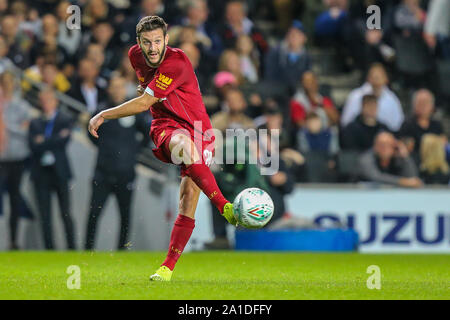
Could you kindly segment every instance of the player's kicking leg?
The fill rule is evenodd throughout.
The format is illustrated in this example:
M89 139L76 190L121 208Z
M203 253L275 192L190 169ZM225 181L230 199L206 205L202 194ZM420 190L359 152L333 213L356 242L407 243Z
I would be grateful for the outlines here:
M172 154L181 160L186 167L185 171L186 175L190 177L216 207L229 223L236 226L237 222L233 214L233 209L232 205L223 195L217 185L215 178L210 169L201 158L201 157L190 137L183 134L176 134L170 139L169 148Z
M169 149L178 153L177 155L187 167L186 172L187 176L183 177L180 187L180 192L179 213L172 232L167 257L161 266L149 279L153 281L170 281L175 265L191 235L195 225L195 220L194 218L200 192L201 189L216 206L224 217L233 225L237 224L236 219L234 217L232 204L224 198L216 183L215 179L210 170L200 159L199 155L191 140L186 135L175 135L171 140L169 144Z

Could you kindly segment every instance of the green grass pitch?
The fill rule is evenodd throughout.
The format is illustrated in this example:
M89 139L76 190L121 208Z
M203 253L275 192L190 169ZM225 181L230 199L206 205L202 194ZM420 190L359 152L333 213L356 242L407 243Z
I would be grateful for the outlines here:
M0 254L0 299L178 299L182 300L199 299L279 299L283 300L294 299L450 299L450 255L414 255L400 254L382 255L347 253L302 253L248 252L197 252L185 253L180 259L170 283L149 283L149 277L164 259L164 252L4 252ZM381 289L368 289L366 283L370 274L366 273L369 265L378 265L381 271ZM76 265L80 267L81 289L72 290L67 289L67 280L70 275L66 273L69 265Z

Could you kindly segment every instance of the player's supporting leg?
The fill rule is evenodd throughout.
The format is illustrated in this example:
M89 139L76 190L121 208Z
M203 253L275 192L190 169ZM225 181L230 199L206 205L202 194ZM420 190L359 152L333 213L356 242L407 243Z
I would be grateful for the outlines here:
M195 213L200 193L200 190L192 179L186 176L182 178L180 186L180 191L179 214L172 229L169 247L166 259L158 270L149 279L153 281L170 281L173 270L186 245L189 240L195 226Z
M236 225L236 221L232 213L232 204L225 198L217 185L215 178L210 169L201 159L201 158L191 139L187 136L183 134L177 134L172 137L169 144L170 153L177 152L175 156L180 158L186 166L186 173L197 185L217 208L219 211L231 224Z
M172 231L168 254L166 260L162 263L172 270L175 265L190 237L195 226L195 213L200 193L200 190L194 182L188 177L183 177L180 186L179 214L176 220Z

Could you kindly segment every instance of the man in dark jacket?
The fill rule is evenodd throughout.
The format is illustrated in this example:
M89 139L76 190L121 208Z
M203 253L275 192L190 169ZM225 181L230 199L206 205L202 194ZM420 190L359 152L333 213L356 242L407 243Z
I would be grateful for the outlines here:
M69 95L85 105L88 112L93 114L98 109L106 107L105 106L106 91L98 84L101 83L101 78L99 78L99 68L94 61L86 58L79 61L78 72L79 78L72 86Z
M362 103L362 109L361 114L354 121L349 124L342 130L341 145L342 149L363 152L371 148L373 144L375 136L380 132L389 130L386 125L377 120L377 96L370 94L363 96Z
M64 114L58 107L58 101L53 90L48 87L39 93L39 101L43 111L42 117L32 120L30 124L28 139L29 144L32 154L31 177L34 183L35 190L38 207L41 216L45 249L54 249L52 232L51 205L51 195L52 191L56 192L63 221L66 233L67 247L70 249L75 249L74 227L72 222L70 204L69 181L72 176L70 165L66 153L66 148L71 136L72 120L69 116Z
M402 141L404 141L411 155L415 161L416 165L420 165L420 148L422 137L426 134L435 134L440 136L445 140L445 136L442 123L440 120L432 118L435 110L435 99L433 93L427 89L420 89L413 93L412 101L414 114L404 122L399 132L399 136Z
M305 46L307 39L303 25L300 21L294 20L283 41L276 47L270 50L265 59L265 78L266 80L288 88L294 93L298 84L299 79L301 79L304 72L310 70L311 66L311 58Z
M141 143L136 137L138 132L142 132L145 138L148 135L150 123L146 113L142 113L135 116L126 117L115 120L110 120L101 127L100 139L93 138L90 134L91 141L97 145L99 152L97 158L97 162L92 183L92 192L86 238L85 249L92 250L95 244L95 237L97 222L103 207L107 199L111 193L117 197L121 220L120 234L117 249L125 249L128 241L132 195L134 187L135 171L136 159ZM126 101L127 95L125 79L120 77L116 77L111 79L108 91L109 97L109 101L108 105L118 105Z
M399 141L389 132L380 132L375 138L373 148L368 150L359 157L359 167L360 175L363 181L368 181L378 183L394 185L401 187L412 188L419 188L423 186L423 182L418 177L418 171L405 145Z

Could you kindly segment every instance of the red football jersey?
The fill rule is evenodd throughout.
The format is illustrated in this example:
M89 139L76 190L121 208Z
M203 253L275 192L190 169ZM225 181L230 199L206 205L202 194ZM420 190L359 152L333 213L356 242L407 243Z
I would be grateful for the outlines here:
M192 133L194 129L194 122L201 121L201 134L212 127L210 120L203 102L197 79L192 66L188 58L182 50L167 46L165 56L159 67L153 68L147 65L141 49L137 44L130 48L128 53L131 64L135 70L138 78L142 87L146 88L144 92L160 99L159 103L152 104L151 111L153 117L152 126L152 130L157 127L169 127L186 128ZM214 136L210 134L202 138L206 140L213 140Z

